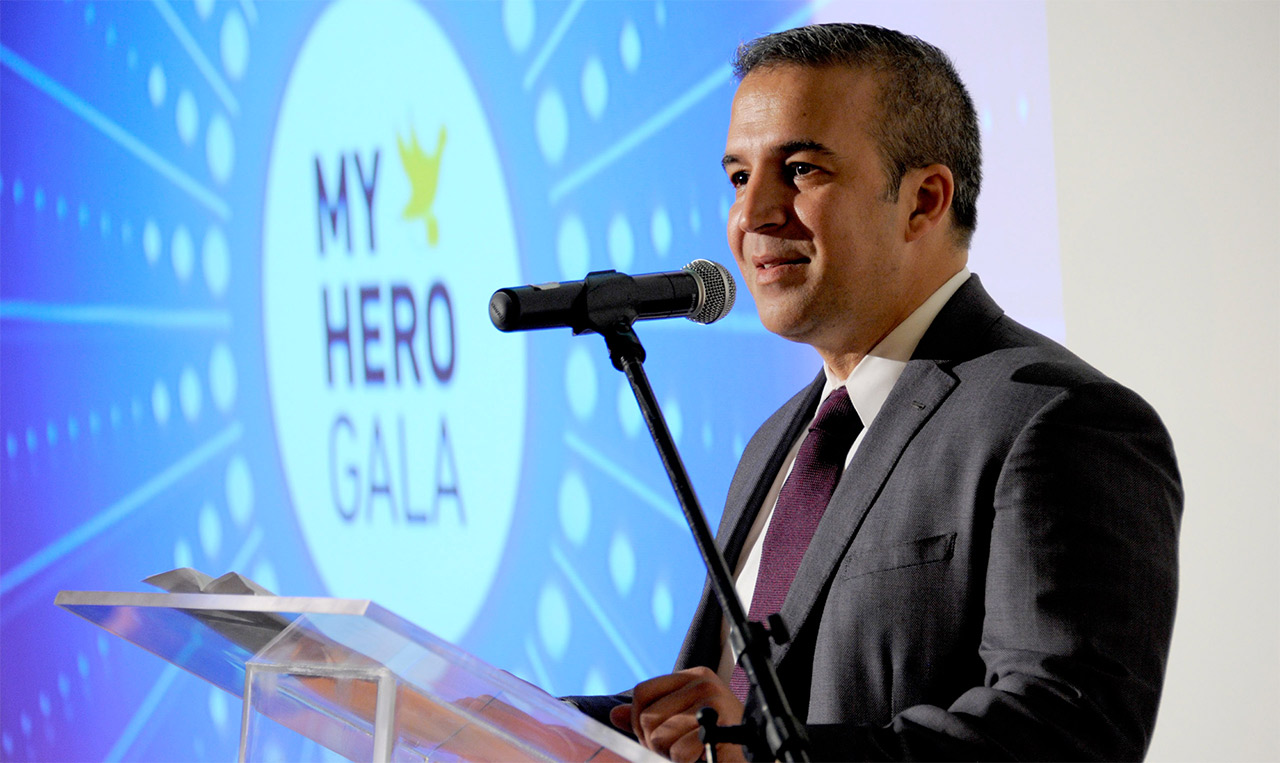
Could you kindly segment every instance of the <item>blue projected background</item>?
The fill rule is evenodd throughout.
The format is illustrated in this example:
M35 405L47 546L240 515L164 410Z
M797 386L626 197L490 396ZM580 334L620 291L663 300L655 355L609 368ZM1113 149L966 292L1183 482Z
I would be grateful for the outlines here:
M552 332L505 336L488 324L487 298L499 286L582 278L589 270L670 271L699 256L731 264L723 232L732 193L718 166L734 85L727 62L739 41L812 20L868 20L918 34L952 53L982 112L987 171L971 265L1010 313L1052 335L1062 337L1044 14L1041 5L928 3L419 2L155 2L7 2L0 6L0 654L0 726L4 760L226 760L236 756L238 700L53 606L57 590L144 590L143 577L178 566L243 573L279 594L368 598L556 694L616 691L670 668L703 580L700 562L623 376L612 369L600 338ZM678 320L640 324L650 376L713 527L738 456L757 425L820 368L811 352L767 335L745 291L731 316L709 328ZM326 759L323 749L280 749L284 759Z

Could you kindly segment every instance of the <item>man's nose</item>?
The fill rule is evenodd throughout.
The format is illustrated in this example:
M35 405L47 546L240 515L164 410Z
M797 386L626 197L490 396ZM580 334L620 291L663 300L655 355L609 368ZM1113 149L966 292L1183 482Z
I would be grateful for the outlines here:
M749 178L737 201L738 213L737 224L743 232L766 232L771 229L784 226L788 218L789 193L786 187L774 180L757 174Z

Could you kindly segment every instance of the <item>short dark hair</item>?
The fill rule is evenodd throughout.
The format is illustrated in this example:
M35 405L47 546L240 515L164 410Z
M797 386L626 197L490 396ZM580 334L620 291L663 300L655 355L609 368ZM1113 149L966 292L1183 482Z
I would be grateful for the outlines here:
M901 181L907 171L937 163L946 165L954 175L955 189L951 208L959 241L967 246L976 226L976 203L981 183L981 136L973 101L950 60L940 49L913 36L873 25L837 23L801 27L767 35L740 46L733 62L734 72L740 80L754 69L790 65L813 68L843 66L866 71L878 77L880 114L872 133L878 145L886 178L886 198L896 200Z

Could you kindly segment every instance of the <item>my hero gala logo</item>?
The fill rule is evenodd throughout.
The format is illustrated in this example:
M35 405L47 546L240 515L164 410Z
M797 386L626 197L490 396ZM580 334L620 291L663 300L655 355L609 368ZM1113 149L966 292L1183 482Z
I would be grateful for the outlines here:
M453 311L447 285L438 279L427 285L366 279L353 284L339 277L320 286L328 387L374 390L390 386L417 388L451 383L457 358ZM338 411L329 430L329 480L334 508L343 521L429 523L441 521L442 508L452 508L458 524L467 522L445 414L440 417L438 432L422 432L408 425L404 413L394 413L392 421L375 412L369 420L358 420L353 412ZM337 173L326 184L323 156L315 158L318 257L377 257L378 251L374 208L382 150L374 147L367 162L358 152L337 154ZM428 219L427 246L439 239L438 223L430 211L446 134L442 127L439 149L433 161L406 163L405 170L414 188L414 201L404 211ZM349 159L358 183L361 214L353 215L348 170ZM418 156L401 148L401 157L416 160ZM356 247L353 236L358 236L364 246ZM431 475L435 485L422 484ZM420 468L430 462L432 470ZM416 134L410 144L417 147Z
M263 334L273 422L290 501L317 570L331 595L375 599L448 640L461 637L481 607L500 563L516 502L525 426L526 345L492 329L484 306L497 285L522 282L506 183L484 109L450 41L423 6L409 0L340 0L324 9L302 46L281 101L267 174L262 253ZM423 597L421 582L466 567L448 588Z

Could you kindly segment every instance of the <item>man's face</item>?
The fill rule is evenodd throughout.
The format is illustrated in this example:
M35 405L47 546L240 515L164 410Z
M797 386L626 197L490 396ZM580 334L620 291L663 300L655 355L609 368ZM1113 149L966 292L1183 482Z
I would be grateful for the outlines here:
M903 260L903 229L911 200L885 201L885 182L880 159L868 128L876 117L877 84L872 76L844 67L809 68L789 65L755 70L743 79L734 98L724 160L725 170L736 191L727 226L728 242L766 328L786 338L813 345L821 354L865 353L915 307L901 304L911 272Z

